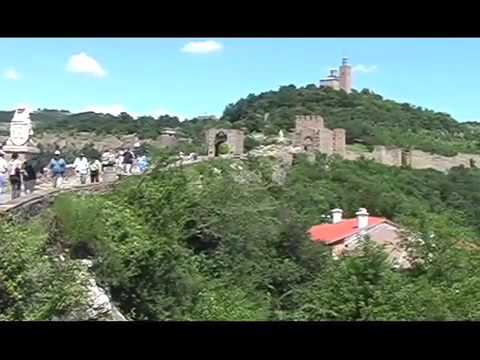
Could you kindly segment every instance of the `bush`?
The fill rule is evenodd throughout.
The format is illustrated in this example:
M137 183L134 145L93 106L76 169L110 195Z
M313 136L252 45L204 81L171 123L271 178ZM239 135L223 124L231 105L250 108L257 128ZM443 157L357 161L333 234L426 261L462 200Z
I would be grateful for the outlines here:
M250 136L246 136L245 139L244 144L244 148L246 152L247 152L260 145L260 144L257 140Z
M219 146L219 154L222 155L230 154L231 150L231 146L225 143L224 143Z

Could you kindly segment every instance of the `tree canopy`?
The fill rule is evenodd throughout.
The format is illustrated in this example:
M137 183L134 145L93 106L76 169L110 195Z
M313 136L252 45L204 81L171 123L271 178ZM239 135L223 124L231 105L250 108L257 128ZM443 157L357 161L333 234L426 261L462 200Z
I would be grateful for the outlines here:
M63 266L74 266L75 259L90 258L98 284L107 289L122 312L132 319L171 320L478 320L480 316L477 293L480 224L474 204L478 198L479 169L456 168L445 174L432 170L415 170L390 167L369 161L349 161L318 154L313 163L300 157L288 174L284 185L272 184L273 163L268 159L242 161L221 160L198 164L187 168L158 169L142 178L128 178L111 193L100 195L64 195L59 197L51 209L35 222L37 227L3 224L8 240L3 242L0 254L0 305L6 319L44 319L76 306L75 299L82 299L78 289L62 286L72 281L70 271L58 278L54 249L61 249L67 259ZM359 207L366 207L372 215L384 216L421 235L425 243L416 251L423 260L413 271L394 270L388 262L384 250L367 240L359 256L347 256L334 261L327 247L311 241L306 234L308 227L325 221L324 215L333 207L342 207L346 217L351 217ZM56 278L55 286L42 286Z

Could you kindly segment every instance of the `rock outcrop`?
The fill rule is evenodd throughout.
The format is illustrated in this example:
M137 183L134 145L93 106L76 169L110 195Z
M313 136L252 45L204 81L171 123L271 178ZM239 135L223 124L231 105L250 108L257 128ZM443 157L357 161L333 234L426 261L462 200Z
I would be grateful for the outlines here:
M54 321L128 321L128 320L113 303L105 290L97 284L93 274L89 271L93 264L91 260L84 259L79 261L82 265L78 277L80 282L85 289L86 298L83 306L64 316L51 319Z

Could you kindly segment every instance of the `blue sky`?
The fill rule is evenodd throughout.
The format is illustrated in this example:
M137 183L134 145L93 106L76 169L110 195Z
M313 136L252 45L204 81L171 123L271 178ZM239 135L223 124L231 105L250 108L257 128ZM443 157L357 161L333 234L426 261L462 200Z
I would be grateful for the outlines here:
M343 56L348 56L354 69L353 87L357 89L368 88L387 98L449 113L459 121L480 120L479 98L477 89L480 79L477 67L480 60L480 39L444 38L429 39L359 38L352 39L314 38L120 38L11 38L0 40L0 83L1 89L0 110L12 109L21 104L36 108L60 108L72 111L95 110L114 112L123 110L135 115L169 113L187 117L208 114L220 115L226 105L250 94L277 89L282 85L294 84L300 86L318 82L327 73L329 68L338 66Z

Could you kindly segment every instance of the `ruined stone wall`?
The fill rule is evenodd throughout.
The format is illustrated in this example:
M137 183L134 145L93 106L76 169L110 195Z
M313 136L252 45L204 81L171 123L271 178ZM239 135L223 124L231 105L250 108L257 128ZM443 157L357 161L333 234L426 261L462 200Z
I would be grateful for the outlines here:
M333 152L340 155L340 156L345 157L346 149L346 129L337 128L333 130Z
M375 146L372 154L372 158L376 161L386 165L395 166L402 166L402 149L398 148L388 148L384 146Z
M480 165L480 155L460 153L455 156L451 157L442 156L440 155L427 153L419 150L411 150L411 167L417 169L423 169L430 168L441 171L446 171L453 167L462 166L469 168L471 167L470 159L474 161L476 165Z
M319 130L319 143L317 147L316 148L321 152L330 155L333 153L333 131L326 128L323 128Z
M245 136L243 131L235 129L230 131L229 138L227 141L228 144L233 147L233 155L235 156L239 156L243 154L244 152L244 138Z
M206 131L206 140L208 148L208 157L215 157L215 143L217 134L223 132L227 138L225 144L229 145L232 150L232 154L235 156L241 156L244 152L244 138L245 136L243 131L238 129L218 129L214 128Z
M375 146L374 150L371 154L371 158L380 163L391 166L400 166L404 165L409 166L414 169L434 169L440 171L445 172L454 167L461 166L468 168L470 168L473 160L474 165L480 167L480 155L474 154L460 153L453 157L441 156L442 155L428 153L420 150L403 150L399 148L388 148L384 146ZM347 150L345 158L349 160L356 160L365 155L366 154L355 153Z

